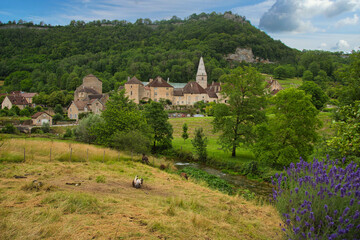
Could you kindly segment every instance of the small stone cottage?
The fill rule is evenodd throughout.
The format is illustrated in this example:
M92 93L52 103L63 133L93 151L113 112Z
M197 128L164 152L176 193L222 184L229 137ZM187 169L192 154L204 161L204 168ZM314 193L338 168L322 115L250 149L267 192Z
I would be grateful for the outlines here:
M49 123L50 127L52 124L52 116L45 112L36 112L32 117L32 125L38 126L42 126L45 123Z

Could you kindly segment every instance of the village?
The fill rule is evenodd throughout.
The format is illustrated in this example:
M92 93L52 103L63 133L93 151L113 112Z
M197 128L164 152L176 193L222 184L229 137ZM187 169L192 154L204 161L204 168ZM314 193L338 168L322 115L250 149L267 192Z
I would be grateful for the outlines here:
M195 80L187 83L173 83L159 76L146 82L141 81L135 77L129 78L124 85L119 87L118 91L124 90L127 97L131 100L138 104L143 104L152 101L158 102L163 101L170 103L169 109L193 108L194 104L200 101L206 103L214 102L215 103L226 103L227 99L222 96L221 91L221 82L215 82L208 83L206 70L203 58L201 56L196 75ZM64 110L66 117L71 121L62 121L58 123L53 121L53 117L55 113L52 108L46 108L46 110L37 112L31 116L31 120L23 121L22 123L14 122L20 131L28 132L33 126L42 126L47 123L50 126L57 125L72 125L77 124L81 117L89 113L96 114L100 114L106 107L106 103L109 98L109 93L103 93L102 86L102 81L91 73L83 78L82 83L74 92L74 97L72 103ZM31 93L16 91L7 94L2 94L4 97L0 108L9 110L15 106L21 110L28 107L33 108L37 106L33 102L33 98L39 93ZM267 81L266 92L273 95L283 89L278 81L271 78ZM190 114L180 114L172 113L168 117L190 117Z

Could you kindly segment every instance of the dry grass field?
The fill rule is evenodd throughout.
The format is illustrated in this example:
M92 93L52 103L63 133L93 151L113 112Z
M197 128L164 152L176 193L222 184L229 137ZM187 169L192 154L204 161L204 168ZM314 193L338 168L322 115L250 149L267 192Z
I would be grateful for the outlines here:
M163 159L153 159L151 156L150 161L156 167L144 165L138 160L141 156L134 156L133 161L129 155L104 148L83 144L40 140L6 139L0 149L0 239L281 239L282 235L279 225L280 220L274 208L268 205L258 206L237 196L229 196L210 189L203 183L197 183L191 179L187 181L176 174L171 173L172 165ZM142 189L132 188L131 182L136 174L145 179ZM159 164L166 164L170 170L164 172L158 168ZM70 147L72 151L72 160L70 161ZM81 183L79 186L65 184ZM50 161L50 147L53 156ZM15 175L27 178L14 178ZM26 155L23 162L24 147Z

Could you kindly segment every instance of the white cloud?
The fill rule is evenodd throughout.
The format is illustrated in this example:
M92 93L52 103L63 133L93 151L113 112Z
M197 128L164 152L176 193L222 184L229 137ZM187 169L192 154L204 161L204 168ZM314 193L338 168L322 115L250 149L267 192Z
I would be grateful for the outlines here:
M360 8L360 0L276 0L275 4L261 17L259 27L271 32L311 32L318 31L321 30L310 22L316 17L322 16L328 18L332 18L341 14L355 11Z
M349 17L342 19L335 23L335 27L340 28L338 27L342 27L346 25L356 25L359 21L359 16L358 18L357 14L353 14L355 15L351 18Z
M327 48L327 44L325 43L321 43L319 48L322 49L326 49Z
M271 35L275 39L279 39L288 46L294 48L301 50L306 49L310 50L311 49L320 49L328 51L344 51L359 50L360 44L360 35L356 33L348 34L326 33L317 33L313 34L303 33L298 34L288 33L275 33ZM345 40L345 42L338 40L340 39ZM349 45L346 49L346 42Z
M349 50L350 46L348 42L345 40L340 40L336 43L335 47L331 48L334 50L340 50L344 51Z
M233 8L232 11L233 12L245 17L250 20L253 25L258 25L260 20L260 18L266 11L270 9L271 5L272 7L276 1L277 0L267 0L260 3L254 5L250 5Z

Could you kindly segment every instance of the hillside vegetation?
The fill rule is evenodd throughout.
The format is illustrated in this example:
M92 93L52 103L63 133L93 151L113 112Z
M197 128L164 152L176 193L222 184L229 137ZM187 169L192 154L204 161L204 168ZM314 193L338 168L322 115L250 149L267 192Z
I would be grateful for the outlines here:
M42 140L7 139L1 147L0 164L0 225L1 239L172 239L278 239L281 232L279 225L280 220L272 206L257 206L237 196L230 196L207 188L205 184L196 184L191 178L187 181L174 174L141 164L136 156L132 161L128 155L104 148L83 144ZM131 182L136 174L144 178L144 186L140 189L132 188ZM69 161L68 156L64 157L70 147L73 152L73 161ZM156 164L165 163L163 159L149 159ZM22 162L24 147L27 153L25 162ZM81 186L69 185L65 183L81 183ZM44 186L39 186L34 180L41 181ZM14 179L14 175L28 177ZM48 157L52 148L52 160ZM105 162L101 161L105 150ZM87 152L90 158L87 162Z
M223 59L226 54L234 53L237 48L251 48L255 57L276 62L295 62L297 51L286 46L278 40L273 40L270 36L251 25L244 17L230 14L202 14L198 15L194 14L184 20L174 17L172 19L153 22L149 19L140 19L134 23L123 21L93 21L86 24L82 21L72 21L68 26L44 27L32 28L19 25L6 24L0 28L0 53L2 57L0 61L0 80L5 78L5 90L19 90L35 92L45 91L49 93L55 90L73 90L80 84L83 77L90 73L94 74L103 81L103 91L107 92L118 87L121 82L126 81L128 76L136 75L139 79L146 81L159 75L165 79L170 78L170 82L187 82L194 79L200 55L204 57L209 81L216 81L231 65Z

